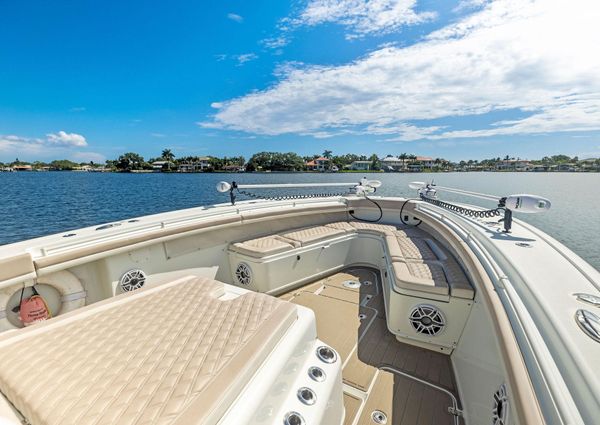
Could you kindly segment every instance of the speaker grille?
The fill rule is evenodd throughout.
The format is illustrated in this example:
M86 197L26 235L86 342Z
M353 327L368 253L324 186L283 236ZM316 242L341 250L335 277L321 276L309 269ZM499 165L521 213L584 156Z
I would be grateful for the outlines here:
M445 319L441 311L434 306L423 304L415 307L410 313L409 320L416 332L425 335L434 336L442 332L446 324Z
M508 402L508 397L506 387L503 383L494 394L493 399L492 421L492 425L506 425L508 420L508 413L509 409Z
M251 284L252 280L252 271L250 267L245 263L242 262L237 265L235 273L238 283L242 285L247 286Z
M120 285L121 289L125 292L129 292L140 288L144 286L146 279L146 274L141 270L137 269L133 269L128 271L123 274L120 280Z

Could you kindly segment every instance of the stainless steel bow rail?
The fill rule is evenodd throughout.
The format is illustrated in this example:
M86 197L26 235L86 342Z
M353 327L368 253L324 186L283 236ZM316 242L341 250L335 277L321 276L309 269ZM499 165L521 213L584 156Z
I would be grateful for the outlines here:
M335 183L294 183L272 184L238 184L234 181L230 183L222 181L218 183L216 187L218 191L222 193L229 192L231 204L235 206L236 194L241 194L255 199L276 200L298 199L328 197L343 196L350 194L354 194L365 197L370 193L374 193L377 188L381 186L381 182L376 180L368 180L364 177L360 182L356 183L345 182ZM346 192L330 193L297 194L272 196L261 196L243 189L285 189L308 188L314 189L320 187L345 187L349 188Z
M463 215L476 218L487 218L504 216L498 221L504 223L504 232L509 233L512 227L513 212L532 213L537 213L546 211L550 209L551 203L548 199L535 195L524 194L512 195L504 197L469 191L466 190L435 185L434 183L414 182L410 182L409 187L418 191L419 198L423 201L454 212ZM492 209L484 210L475 209L451 203L438 199L437 195L437 191L442 191L497 202L497 207Z

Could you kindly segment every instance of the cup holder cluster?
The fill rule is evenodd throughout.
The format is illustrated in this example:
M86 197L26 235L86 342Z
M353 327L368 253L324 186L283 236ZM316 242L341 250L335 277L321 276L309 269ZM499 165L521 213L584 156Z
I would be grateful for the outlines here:
M330 347L324 345L318 347L316 350L316 355L319 360L327 364L332 364L336 362L338 358L337 352ZM315 391L308 387L300 387L297 392L297 397L300 402L305 405L308 406L314 405L317 401L317 395ZM284 425L306 425L305 418L298 412L294 411L290 411L284 415ZM314 382L324 382L327 377L326 373L321 367L315 366L311 366L308 370L308 375Z

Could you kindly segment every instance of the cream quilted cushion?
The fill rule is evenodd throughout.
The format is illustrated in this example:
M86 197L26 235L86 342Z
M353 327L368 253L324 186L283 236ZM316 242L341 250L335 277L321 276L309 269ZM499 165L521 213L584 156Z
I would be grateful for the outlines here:
M376 223L363 222L357 221L351 221L350 224L354 227L360 232L365 233L371 233L380 236L391 235L397 230L395 226Z
M300 245L295 241L281 237L277 235L271 235L268 236L231 244L231 249L244 254L258 258L287 251Z
M426 238L430 236L424 231L417 227L408 225L410 226L402 226L393 232L394 236L400 237L411 238Z
M115 301L97 307L93 305L21 331L14 337L0 341L0 390L33 425L47 425L161 424L188 423L190 418L199 423L214 423L221 417L296 317L294 305L263 294L248 293L231 300L221 301L211 296L217 282L204 278L188 278L157 287L116 297Z
M355 232L356 228L349 223L345 221L341 221L337 222L334 222L325 224L325 226L330 227L336 229L343 230L347 232Z
M438 260L438 258L433 251L428 243L428 240L424 239L400 237L396 236L386 236L386 242L390 256L394 259L421 260ZM433 243L431 240L429 243Z
M443 269L439 264L425 263L392 262L392 266L394 271L395 282L398 287L410 290L441 295L449 295L449 287Z
M448 257L448 259L442 263L446 277L450 286L451 295L454 297L469 299L474 299L474 290L468 280L467 276L458 263L454 258Z
M299 242L302 246L314 243L344 234L344 230L337 229L325 226L315 226L301 229L282 234L283 237Z

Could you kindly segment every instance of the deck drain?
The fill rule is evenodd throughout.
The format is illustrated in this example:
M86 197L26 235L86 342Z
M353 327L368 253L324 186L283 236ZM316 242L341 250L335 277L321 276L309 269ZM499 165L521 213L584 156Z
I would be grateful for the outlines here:
M371 417L372 421L377 424L386 424L387 422L387 416L384 412L377 410L376 410L372 412Z
M359 281L355 280L347 280L343 282L343 286L347 288L355 289L360 287L361 285L361 283Z
M365 281L362 283L366 286L371 286L372 284L372 282L370 281Z
M367 315L363 313L362 313L358 315L359 320L361 320L361 321L367 318Z

